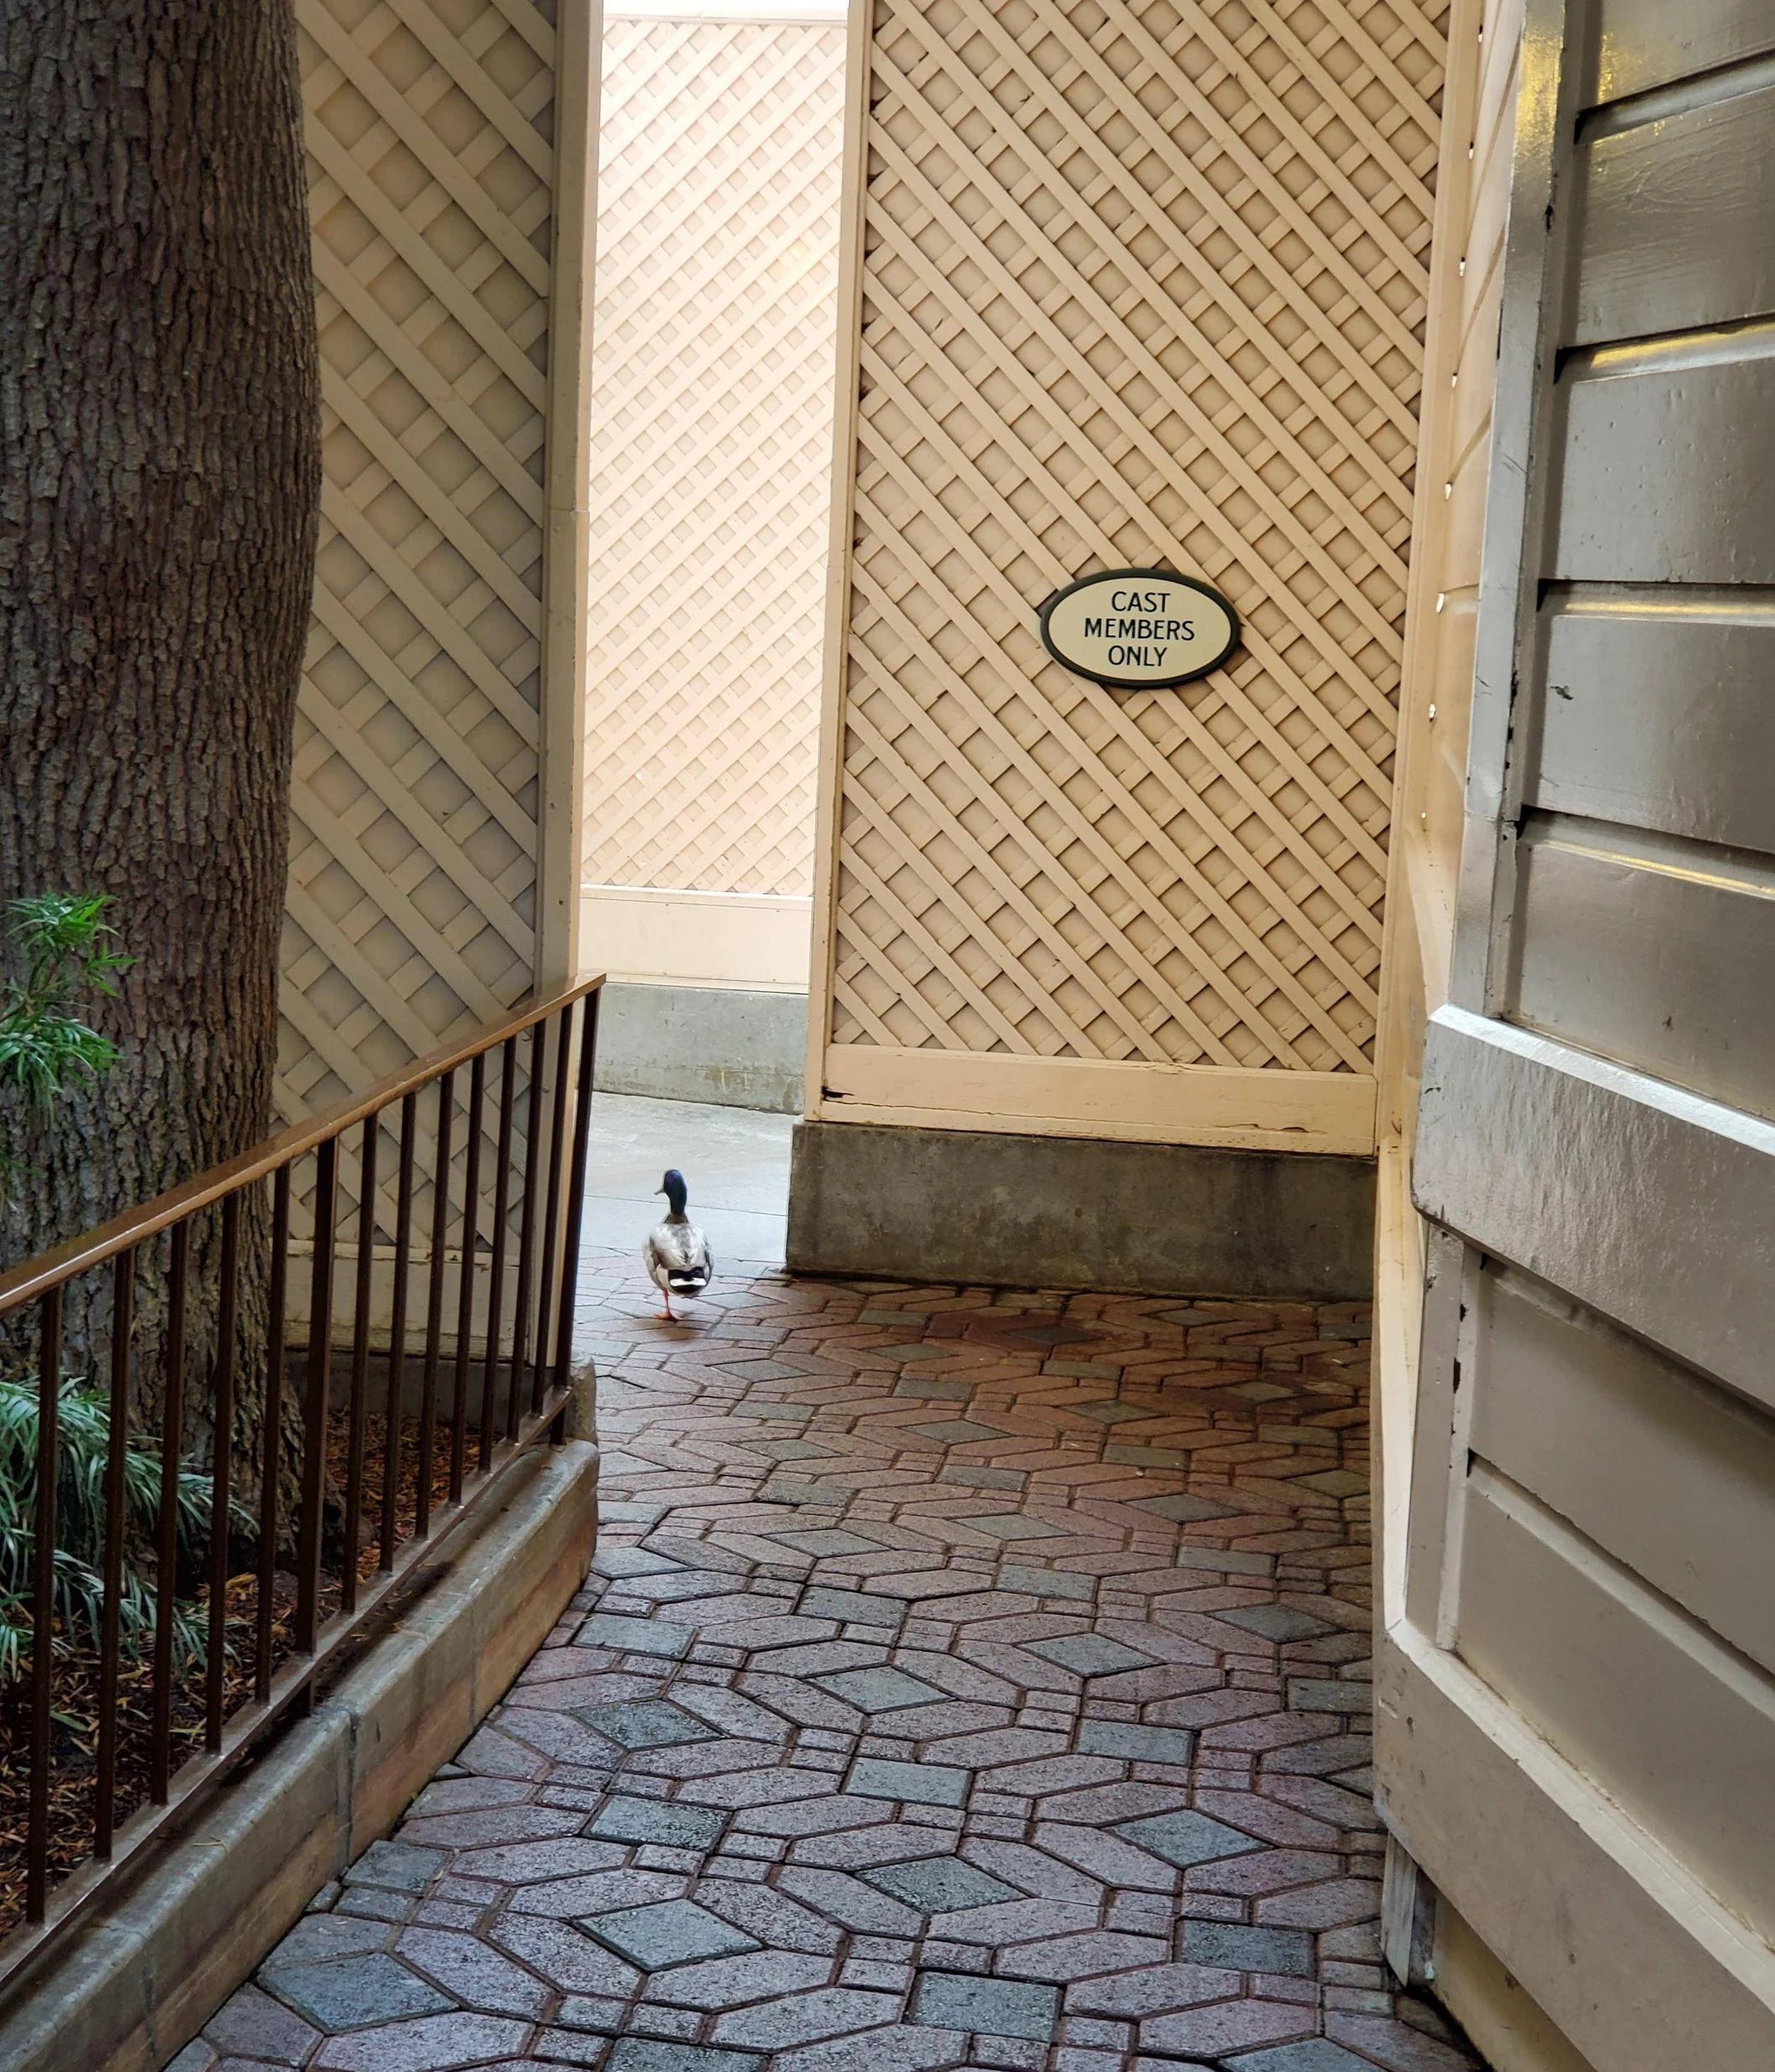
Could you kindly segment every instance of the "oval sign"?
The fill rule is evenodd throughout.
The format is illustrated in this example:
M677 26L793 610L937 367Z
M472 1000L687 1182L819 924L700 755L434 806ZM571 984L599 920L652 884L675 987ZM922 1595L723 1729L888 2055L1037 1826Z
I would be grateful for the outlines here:
M1122 569L1087 576L1055 593L1041 610L1040 631L1046 651L1071 672L1107 687L1128 690L1170 688L1197 679L1223 663L1238 646L1242 633L1237 614L1223 596L1206 584L1163 570Z

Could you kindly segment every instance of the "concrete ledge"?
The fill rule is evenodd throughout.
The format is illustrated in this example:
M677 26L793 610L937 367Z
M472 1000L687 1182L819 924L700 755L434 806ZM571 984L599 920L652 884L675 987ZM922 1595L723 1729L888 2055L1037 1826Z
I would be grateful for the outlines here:
M438 1766L455 1754L548 1634L584 1578L594 1541L598 1449L586 1441L534 1449L486 1521L442 1563L443 1576L305 1720L292 1724L257 1762L236 1776L188 1833L49 1958L19 2004L0 2021L0 2072L153 2072L168 2063L292 1926L316 1892L393 1825Z
M1022 1287L1073 1288L1137 1293L1348 1300L1370 1294L1375 1173L1372 1160L845 1123L804 1122L795 1131L787 1235L790 1270Z
M612 982L604 987L599 1015L595 1087L606 1092L744 1107L779 1113L798 1113L802 1105L808 1000L806 993Z

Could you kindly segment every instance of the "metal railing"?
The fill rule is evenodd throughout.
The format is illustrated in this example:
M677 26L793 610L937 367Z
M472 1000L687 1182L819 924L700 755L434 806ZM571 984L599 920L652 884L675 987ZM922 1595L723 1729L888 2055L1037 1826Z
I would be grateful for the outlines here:
M279 1721L310 1706L329 1670L538 1440L561 1437L567 1403L599 981L592 979L392 1075L370 1091L0 1278L0 1322L13 1367L37 1382L28 1658L0 1708L0 1985L16 1977L132 1858L186 1816ZM57 1612L59 1438L71 1337L93 1376L108 1379L100 1616L89 1633ZM338 1314L349 1265L350 1325Z

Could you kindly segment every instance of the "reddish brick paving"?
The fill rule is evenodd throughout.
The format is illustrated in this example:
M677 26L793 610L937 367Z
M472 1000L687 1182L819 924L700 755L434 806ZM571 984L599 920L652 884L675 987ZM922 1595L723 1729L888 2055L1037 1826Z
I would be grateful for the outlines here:
M1366 1344L1361 1310L760 1280L724 1289L677 1328L659 1324L628 1261L599 1262L584 1316L599 1364L605 1520L594 1576L507 1701L419 1799L394 1840L372 1847L178 2061L178 2072L312 2065L332 2072L441 2072L469 2066L604 2067L610 2072L1457 2072L1476 2063L1428 2005L1394 1992L1377 1951L1380 1831L1368 1796Z

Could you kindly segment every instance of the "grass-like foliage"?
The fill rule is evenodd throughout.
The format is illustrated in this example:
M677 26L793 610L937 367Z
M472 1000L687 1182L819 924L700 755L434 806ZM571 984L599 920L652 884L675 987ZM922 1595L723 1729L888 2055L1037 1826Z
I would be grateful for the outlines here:
M86 1022L78 1010L86 994L115 997L121 975L133 961L117 950L117 934L105 917L109 901L106 894L50 892L14 900L7 908L5 930L18 970L7 979L0 1015L0 1089L18 1093L33 1119L45 1127L52 1125L56 1102L80 1079L98 1078L117 1062L115 1044Z
M58 1389L54 1611L66 1642L97 1646L102 1612L106 1468L111 1442L109 1401L72 1377L63 1377ZM16 1679L31 1645L30 1602L34 1562L39 1405L34 1377L0 1377L0 1683ZM120 1634L125 1654L140 1654L153 1639L156 1593L143 1580L138 1565L147 1559L158 1517L162 1468L158 1454L132 1441L122 1433L125 1531L120 1599ZM183 1467L178 1472L176 1502L180 1550L188 1560L207 1534L212 1502L207 1477ZM187 1657L201 1645L201 1627L189 1603L174 1606L174 1651Z

